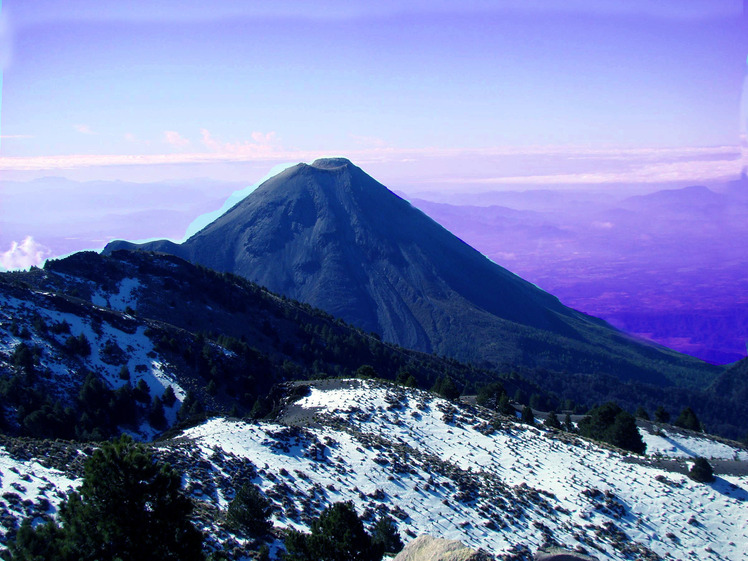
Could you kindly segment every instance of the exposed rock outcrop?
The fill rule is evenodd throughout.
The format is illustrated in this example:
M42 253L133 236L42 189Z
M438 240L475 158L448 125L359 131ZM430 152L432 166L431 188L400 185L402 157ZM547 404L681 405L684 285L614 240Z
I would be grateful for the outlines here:
M493 558L481 550L476 550L466 547L461 541L437 538L427 535L422 535L415 540L411 542L395 557L395 561L488 561Z

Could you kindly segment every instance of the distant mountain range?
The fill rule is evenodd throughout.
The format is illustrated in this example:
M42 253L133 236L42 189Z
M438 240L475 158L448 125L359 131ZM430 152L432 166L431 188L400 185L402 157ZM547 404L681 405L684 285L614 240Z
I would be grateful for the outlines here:
M445 198L449 204L414 198L410 202L488 257L557 296L566 305L604 319L622 330L717 364L730 363L745 357L748 338L748 303L743 296L748 293L748 255L741 242L748 238L748 181L742 180L707 187L699 186L663 190L627 198L624 190L493 192L482 198L465 196L462 201Z
M721 370L692 358L628 336L597 319L563 306L557 299L492 262L345 159L335 158L294 166L272 178L215 221L180 245L165 240L138 245L118 240L107 245L105 254L123 248L171 253L215 270L236 273L288 297L304 301L401 346L457 358L489 368L529 367L588 374L600 374L663 386L705 388Z

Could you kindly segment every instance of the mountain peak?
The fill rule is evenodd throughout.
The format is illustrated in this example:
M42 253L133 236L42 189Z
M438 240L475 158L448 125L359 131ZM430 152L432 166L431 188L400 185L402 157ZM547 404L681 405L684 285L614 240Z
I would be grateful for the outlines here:
M345 158L334 157L292 167L268 180L215 221L178 246L158 242L141 245L141 249L170 252L206 267L236 273L283 295L315 306L364 330L377 332L383 339L406 347L485 364L514 364L599 371L662 385L673 383L672 379L704 380L712 373L698 361L628 340L613 328L562 305L557 299L492 262L413 207ZM631 352L643 357L657 356L668 363L667 371L626 362ZM106 251L135 246L110 243ZM567 347L575 349L567 354L558 351Z
M341 157L332 157L328 158L320 158L314 161L310 166L320 169L326 169L330 170L353 165L348 159Z

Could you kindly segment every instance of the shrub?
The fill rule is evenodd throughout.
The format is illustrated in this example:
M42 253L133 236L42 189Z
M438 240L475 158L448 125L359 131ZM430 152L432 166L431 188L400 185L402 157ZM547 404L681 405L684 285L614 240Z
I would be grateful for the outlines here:
M249 484L241 487L229 505L226 519L229 527L235 531L246 533L253 536L263 536L273 527L270 519L271 509L271 504L262 494L256 485Z
M285 540L286 553L283 558L287 561L380 561L383 554L381 548L373 544L371 537L365 530L362 522L356 513L353 502L336 503L324 510L317 519L311 523L311 534L306 534L291 529Z
M712 467L706 459L702 457L698 457L694 459L694 464L689 472L689 477L696 482L705 483L713 482L715 479Z
M590 411L590 415L579 422L580 435L609 443L622 449L641 454L645 452L646 447L638 430L633 416L622 409L615 403L609 402Z

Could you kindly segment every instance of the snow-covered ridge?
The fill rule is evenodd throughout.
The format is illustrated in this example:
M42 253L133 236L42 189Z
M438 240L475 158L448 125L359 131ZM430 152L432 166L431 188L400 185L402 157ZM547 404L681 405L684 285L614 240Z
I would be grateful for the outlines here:
M37 369L41 377L48 382L51 397L66 404L78 390L87 372L96 373L110 389L116 389L128 384L136 386L141 379L147 384L151 396L162 396L167 386L171 386L177 399L165 412L168 422L173 423L178 409L186 394L175 376L172 368L168 368L163 357L156 350L144 327L124 322L110 322L92 313L61 311L58 300L43 292L30 292L27 300L0 293L0 353L9 358L21 343L37 348L40 356ZM63 351L68 337L82 337L88 342L91 351L86 355L72 357ZM154 437L158 432L146 423L134 436L146 440ZM118 375L122 366L127 367L130 377L126 382ZM17 333L16 323L26 330L23 336ZM64 330L54 331L53 326L63 326Z
M248 422L236 419L214 418L156 446L157 453L184 473L185 488L212 513L226 508L236 488L245 482L257 483L273 504L275 527L306 529L323 508L334 502L350 500L369 523L385 512L394 517L405 542L423 533L455 540L509 559L527 559L543 545L556 544L586 552L600 559L746 559L748 543L748 476L719 475L715 484L697 484L683 475L573 436L529 427L483 409L440 399L429 393L372 381L331 380L307 383L309 394L286 407L276 422ZM214 530L211 540L242 541ZM75 485L73 476L62 485Z
M297 527L307 524L316 507L340 500L353 500L359 511L369 515L386 510L400 519L399 528L407 537L426 533L452 539L498 554L529 548L533 552L548 541L582 549L601 558L745 558L748 539L746 516L747 477L720 476L713 485L696 484L684 475L633 462L630 457L581 440L501 420L499 426L486 412L451 403L423 392L355 380L312 383L310 394L289 407L282 418L291 423L310 425L305 429L216 419L184 433L208 455L217 450L251 460L259 469L257 481L271 498L295 497L291 507L278 510L277 524Z

